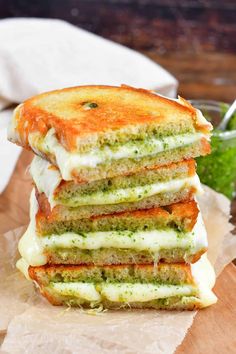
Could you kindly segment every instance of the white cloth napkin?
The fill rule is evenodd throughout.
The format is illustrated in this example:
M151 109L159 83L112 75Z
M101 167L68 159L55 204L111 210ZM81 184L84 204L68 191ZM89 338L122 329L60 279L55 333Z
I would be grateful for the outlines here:
M64 21L49 19L29 19L20 18L1 20L0 23L0 111L10 105L8 104L21 102L29 97L44 91L66 87L88 84L100 84L117 85L124 84L151 89L170 97L174 97L176 93L177 83L176 79L160 66L141 54L137 52L78 28ZM0 114L0 193L7 184L21 150L6 142L6 128L9 112Z
M12 110L5 110L1 112L0 113L0 193L4 190L8 183L17 161L19 156L21 152L21 148L18 146L9 142L7 139L7 126L12 114Z

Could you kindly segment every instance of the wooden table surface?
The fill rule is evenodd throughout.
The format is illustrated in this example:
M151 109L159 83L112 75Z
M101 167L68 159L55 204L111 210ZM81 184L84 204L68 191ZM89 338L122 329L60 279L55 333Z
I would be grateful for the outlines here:
M233 263L228 265L217 280L214 291L218 297L218 301L216 305L198 312L193 324L184 340L182 344L177 350L177 354L221 353L222 354L235 352L236 344L236 336L235 338L236 324L236 269ZM8 186L4 193L0 197L0 234L9 230L28 223L29 219L28 211L29 205L29 195L32 188L32 183L27 168L32 158L31 152L24 151L21 155L16 167L14 173Z

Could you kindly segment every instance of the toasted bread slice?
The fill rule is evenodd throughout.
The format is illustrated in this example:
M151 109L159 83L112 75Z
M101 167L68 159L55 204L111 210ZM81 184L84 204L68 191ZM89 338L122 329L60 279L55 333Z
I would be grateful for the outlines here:
M201 189L198 177L196 176L195 161L193 160L182 161L178 163L147 169L138 173L120 176L109 179L104 179L88 183L76 183L72 181L64 181L61 176L59 171L56 167L39 157L35 157L31 163L30 172L39 193L44 193L49 201L51 208L57 205L62 205L70 207L105 205L126 203L137 202L157 194L162 194L166 192L176 192L186 187L193 187L197 190Z
M29 267L28 271L29 277L37 283L42 294L54 305L80 306L96 308L102 305L105 308L123 308L127 307L140 308L171 309L182 309L191 310L208 306L216 302L216 298L211 290L214 285L215 279L214 271L206 258L202 257L202 259L193 266L176 264L140 265L104 266L99 267L95 266L57 266Z
M157 252L152 252L152 250L140 250L128 248L114 248L112 247L108 248L90 249L68 248L59 247L53 248L48 247L44 249L45 262L58 265L62 264L83 265L96 265L100 266L103 265L140 264L150 264L158 262L164 262L170 264L174 262L191 264L196 263L207 250L207 246L206 243L199 248L189 249L189 246L185 248L183 246L168 248L162 248Z
M138 171L144 168L178 161L209 153L210 149L208 139L211 126L199 112L183 99L176 101L168 99L146 90L128 87L92 86L82 86L50 92L33 97L17 107L9 129L9 139L18 144L31 149L36 153L44 157L59 167L63 180L90 181L114 177L120 175Z

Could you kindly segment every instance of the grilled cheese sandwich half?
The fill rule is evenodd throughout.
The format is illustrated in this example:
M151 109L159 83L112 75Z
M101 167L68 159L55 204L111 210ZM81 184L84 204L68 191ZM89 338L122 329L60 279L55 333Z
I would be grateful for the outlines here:
M95 308L101 305L105 308L147 308L181 310L191 310L208 306L216 302L216 298L211 290L214 285L215 279L214 271L206 257L204 256L195 265L177 264L139 265L99 266L57 266L25 267L25 261L21 259L17 265L20 270L25 273L28 278L36 282L42 294L54 305L81 306Z
M63 180L92 181L140 171L144 168L161 165L195 157L209 153L210 147L208 142L211 126L199 112L183 99L173 101L146 90L128 87L92 86L82 86L47 93L33 97L17 107L9 128L9 140L32 150L37 154L45 158L58 167Z
M194 160L182 161L174 164L148 169L138 173L87 183L75 183L72 181L64 181L58 169L47 161L39 157L35 157L32 162L30 168L30 172L39 193L44 193L49 201L51 209L57 205L63 205L75 208L75 207L97 205L105 205L137 202L157 194L162 194L170 192L178 192L186 188L193 188L197 192L201 191L199 179L196 173Z
M43 159L36 157L31 164L30 170L35 184L37 188L36 193L41 213L41 223L47 225L53 220L58 221L73 220L100 215L143 209L148 209L159 206L172 204L184 200L188 200L192 199L195 193L201 193L202 189L197 175L195 169L195 164L194 160L188 160L165 166L157 167L133 174L95 181L88 183L77 183L63 180L58 169Z
M162 261L169 262L196 262L207 249L207 237L204 225L200 214L197 209L196 205L192 205L192 212L185 215L185 210L191 205L172 206L173 213L164 210L149 210L130 213L123 213L123 215L100 217L88 221L84 220L81 229L74 230L72 225L72 229L62 223L61 230L55 233L40 235L37 231L36 217L38 210L38 206L34 191L31 196L31 222L26 232L21 239L19 243L19 250L22 257L32 266L36 266L48 264L91 264L102 265L106 264L141 263L149 263ZM87 225L87 231L84 230Z

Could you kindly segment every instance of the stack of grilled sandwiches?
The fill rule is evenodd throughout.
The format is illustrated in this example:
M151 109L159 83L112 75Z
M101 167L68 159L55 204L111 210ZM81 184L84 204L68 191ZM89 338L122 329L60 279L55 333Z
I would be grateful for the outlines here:
M21 257L16 265L28 279L33 280L40 291L52 304L98 308L119 308L192 309L205 307L215 302L216 298L212 291L215 279L213 270L204 254L207 250L207 235L195 195L201 192L201 187L195 168L195 157L208 154L210 150L209 139L211 126L199 112L183 99L171 100L146 90L128 87L94 86L81 86L42 94L25 101L16 108L9 129L9 140L33 151L35 155L30 168L34 186L30 199L30 225L18 244Z

